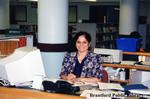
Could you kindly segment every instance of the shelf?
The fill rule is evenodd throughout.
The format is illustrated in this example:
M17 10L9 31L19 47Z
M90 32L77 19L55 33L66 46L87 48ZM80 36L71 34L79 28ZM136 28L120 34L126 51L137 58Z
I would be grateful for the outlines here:
M116 41L114 40L108 40L104 41L98 41L95 43L110 43L111 42L112 43Z
M96 41L96 47L99 48L105 48L114 49L116 47L115 42L115 40L118 34L117 31L118 33L118 25L114 24L104 23L98 23L97 26Z
M112 67L112 68L125 68L125 69L129 69L129 78L127 80L119 80L119 79L114 79L112 80L111 78L110 82L118 82L118 83L131 83L131 78L130 78L131 75L130 75L130 71L131 69L142 70L142 71L150 71L150 67L145 67L144 65L136 66L135 65L127 65L127 64L102 64L103 67ZM127 76L128 74L126 74ZM127 72L128 73L128 72Z
M141 65L139 66L132 65L122 64L102 64L103 67L107 67L120 68L133 69L141 70L150 71L150 67L146 67Z
M150 57L150 53L142 52L123 52L123 54L130 55L137 55L142 56L146 56Z
M96 35L111 35L109 34L114 35L116 34L116 32L102 32L104 33L100 32L102 33L97 32Z
M110 79L110 82L114 82L123 83L129 83L131 81L127 80L122 80L114 79Z

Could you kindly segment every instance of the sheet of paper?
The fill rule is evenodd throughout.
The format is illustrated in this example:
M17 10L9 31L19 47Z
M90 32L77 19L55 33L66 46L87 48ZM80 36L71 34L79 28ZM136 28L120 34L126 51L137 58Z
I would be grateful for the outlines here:
M94 83L82 82L77 82L73 84L75 85L73 86L79 86L81 91L84 90L94 89L98 89L98 84Z
M134 89L136 90L130 90L131 93L140 94L146 95L150 95L150 89L141 89L143 90L139 89Z
M136 62L137 61L121 61L121 64L134 65Z
M99 88L101 90L108 90L112 89L119 90L124 90L124 89L120 84L116 83L106 83L98 82Z

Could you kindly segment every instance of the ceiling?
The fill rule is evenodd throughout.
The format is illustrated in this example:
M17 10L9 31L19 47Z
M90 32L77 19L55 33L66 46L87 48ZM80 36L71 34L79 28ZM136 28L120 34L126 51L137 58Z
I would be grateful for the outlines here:
M96 0L96 2L119 2L121 0ZM82 0L69 0L69 2L88 2L90 1ZM9 0L11 1L15 1L18 2L16 1L22 2L26 2L30 0ZM150 0L138 0L141 1L145 1L150 2Z
M119 0L96 0L96 2L119 2ZM80 0L68 0L71 2L88 2L90 1Z
M96 2L119 2L121 0L96 0ZM81 0L70 0L68 1L75 2L87 2L89 1ZM138 0L141 1L150 1L150 0Z

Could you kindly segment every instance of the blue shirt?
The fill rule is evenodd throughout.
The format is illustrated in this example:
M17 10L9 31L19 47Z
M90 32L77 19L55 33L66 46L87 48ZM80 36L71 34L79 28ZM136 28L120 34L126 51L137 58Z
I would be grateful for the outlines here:
M80 77L82 71L83 65L84 67L84 62L86 58L84 58L80 64L77 58L76 61L75 67L73 71L73 75L74 74L77 76L75 77Z

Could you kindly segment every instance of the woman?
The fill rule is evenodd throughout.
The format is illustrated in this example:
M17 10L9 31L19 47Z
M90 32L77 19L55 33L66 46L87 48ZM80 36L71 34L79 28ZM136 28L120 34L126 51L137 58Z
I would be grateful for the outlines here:
M101 65L101 59L100 55L90 52L89 50L91 43L91 38L89 34L85 32L80 32L78 33L77 33L74 39L75 40L75 44L77 51L75 52L68 53L66 54L63 62L63 66L61 70L60 77L65 80L67 80L73 82L85 82L96 83L101 81L102 74L101 73L102 68Z

